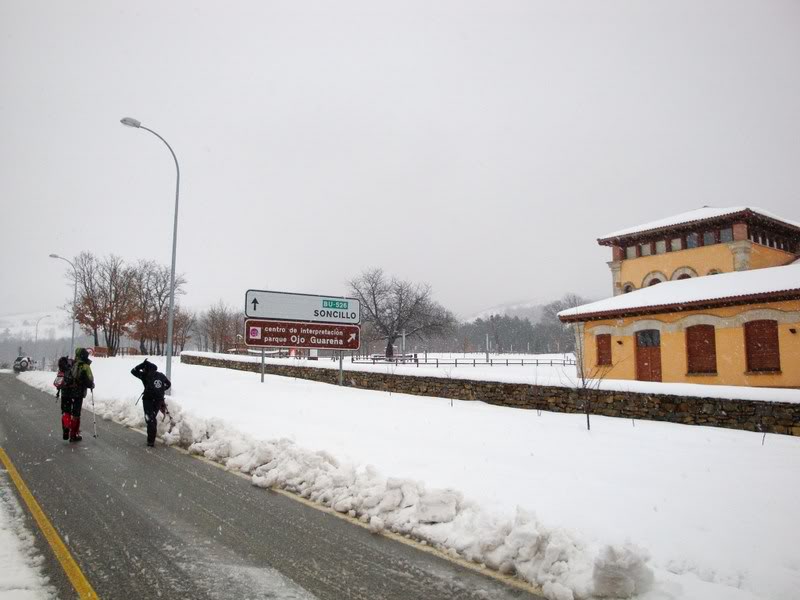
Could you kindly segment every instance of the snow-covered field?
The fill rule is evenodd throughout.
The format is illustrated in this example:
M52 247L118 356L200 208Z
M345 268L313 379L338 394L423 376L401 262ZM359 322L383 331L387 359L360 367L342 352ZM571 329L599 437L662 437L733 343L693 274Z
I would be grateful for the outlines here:
M368 522L375 529L393 529L540 585L550 599L635 596L647 600L787 600L796 598L800 583L800 553L796 533L797 500L800 496L800 439L774 435L765 436L740 431L592 417L592 431L586 431L584 416L519 410L469 402L368 391L271 376L261 385L258 374L178 364L174 364L175 393L169 404L178 426L167 436L165 423L159 427L166 440L252 475L254 485L285 488ZM143 426L141 405L134 406L142 385L128 373L137 358L95 359L97 413L129 425ZM32 372L19 375L24 382L52 392L52 373Z
M566 387L578 386L576 367L544 364L550 359L554 361L564 360L565 355L491 355L495 359L502 361L507 356L511 362L516 360L518 364L489 366L453 365L427 365L383 363L367 364L350 362L348 357L343 362L343 370L364 371L424 377L438 377ZM800 403L800 389L756 388L752 387L614 380L609 379L597 382L598 389L658 394L668 394L712 398L724 398L778 402ZM316 361L300 360L292 358L265 358L265 364L297 366L328 369L339 369L338 361L323 359ZM260 363L260 356L220 354L184 351L181 355L213 357L235 361ZM529 360L537 359L541 361L540 365L519 364L520 357ZM429 360L436 356L453 358L464 356L460 354L447 355L431 353ZM479 358L483 355L473 355Z
M12 490L12 484L6 472L0 468L0 598L6 600L38 600L54 597L54 591L41 572L42 557L36 554L31 533L25 528L22 509Z

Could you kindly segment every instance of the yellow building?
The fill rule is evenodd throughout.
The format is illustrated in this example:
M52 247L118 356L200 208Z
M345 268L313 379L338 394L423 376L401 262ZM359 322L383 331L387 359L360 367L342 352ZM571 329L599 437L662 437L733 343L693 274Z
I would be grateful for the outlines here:
M706 207L692 212L607 235L597 242L613 247L611 266L614 297L560 312L561 321L575 324L578 354L586 374L613 379L800 388L800 260L797 256L800 225L755 208L738 207L723 209Z

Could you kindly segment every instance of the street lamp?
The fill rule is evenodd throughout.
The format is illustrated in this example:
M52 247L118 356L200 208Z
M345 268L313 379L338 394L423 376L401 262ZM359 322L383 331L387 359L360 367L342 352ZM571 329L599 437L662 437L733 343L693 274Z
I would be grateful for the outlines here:
M180 171L177 158L173 150L166 140L160 135L154 131L142 125L140 121L129 117L124 117L120 121L123 125L135 128L143 129L151 133L161 140L168 148L174 160L177 174L176 184L174 218L171 268L170 281L170 298L168 318L167 341L166 377L171 379L171 362L173 351L174 298L175 292L175 276L176 254L179 197L180 175Z
M45 315L40 317L39 317L36 322L35 330L34 349L34 361L35 361L37 349L38 339L38 329L39 323L42 319L47 318L48 318L52 315ZM44 366L43 364L42 367Z
M74 277L74 291L72 309L72 327L70 353L69 355L71 358L74 354L75 326L75 319L77 296L77 286L78 280L77 271L75 265L69 260L56 254L50 254L49 257L51 258L63 260L72 266Z

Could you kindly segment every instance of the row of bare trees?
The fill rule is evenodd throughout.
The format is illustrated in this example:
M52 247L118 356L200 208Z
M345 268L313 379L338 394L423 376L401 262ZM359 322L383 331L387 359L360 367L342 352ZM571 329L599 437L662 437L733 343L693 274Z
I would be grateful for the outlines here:
M100 258L90 252L83 252L74 259L75 271L68 276L77 278L77 300L75 305L68 305L81 328L94 339L94 346L100 346L101 337L110 355L117 355L124 336L137 341L139 352L143 354L161 354L165 351L170 290L170 273L168 268L151 261L141 260L135 264L126 264L122 258L112 255ZM183 349L189 339L196 319L193 313L185 311L176 304L173 335L175 348ZM182 275L177 275L175 282L175 296L183 295L186 281Z
M245 316L242 311L233 309L220 300L214 305L199 315L196 320L193 328L195 345L202 351L223 352L235 346L242 341Z

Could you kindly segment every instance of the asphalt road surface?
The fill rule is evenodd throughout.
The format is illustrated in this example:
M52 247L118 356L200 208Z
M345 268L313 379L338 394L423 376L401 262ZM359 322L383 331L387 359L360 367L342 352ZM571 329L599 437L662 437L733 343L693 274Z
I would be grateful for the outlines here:
M100 598L220 599L339 600L440 600L535 599L534 595L395 540L372 534L363 528L282 495L252 486L249 481L158 443L155 448L146 448L142 433L105 420L98 422L98 439L92 437L92 413L83 408L83 442L74 445L61 440L59 407L55 398L23 384L10 374L0 374L0 443ZM37 548L45 559L45 571L63 599L77 596L35 523L30 519L29 528L37 534Z

